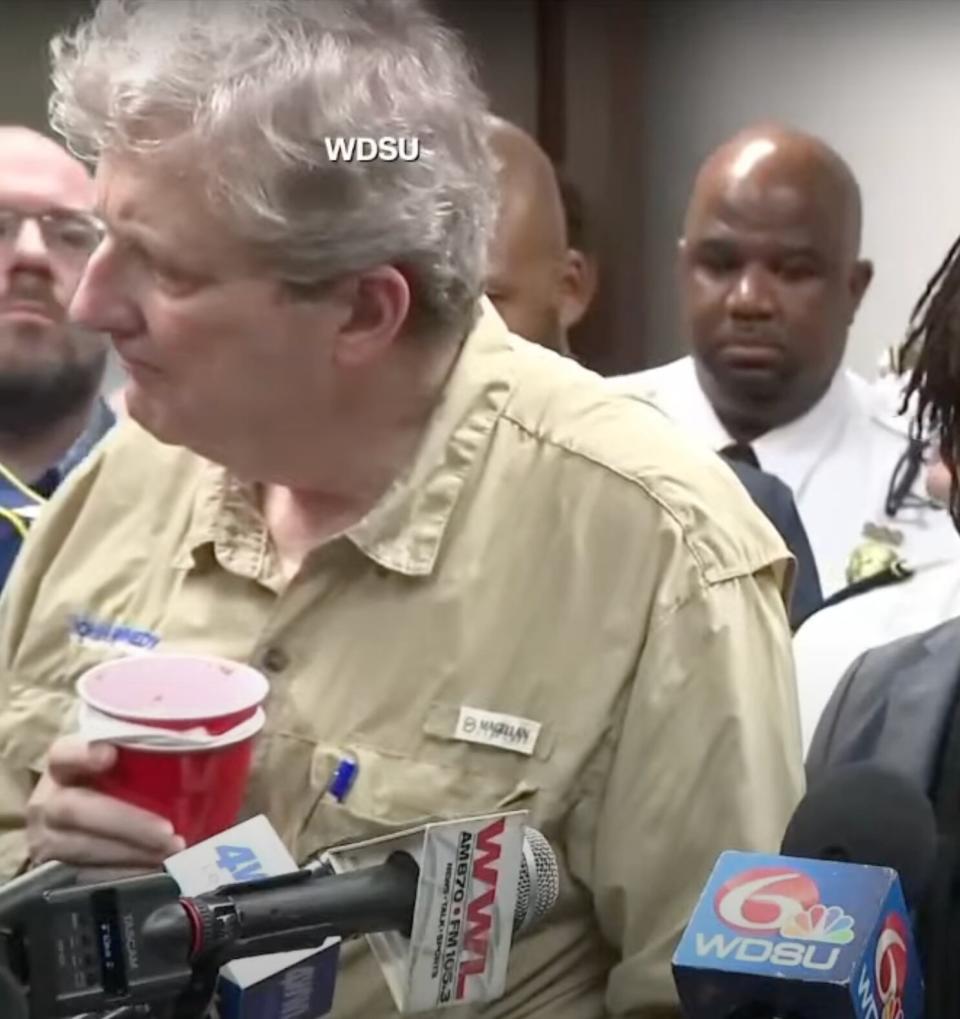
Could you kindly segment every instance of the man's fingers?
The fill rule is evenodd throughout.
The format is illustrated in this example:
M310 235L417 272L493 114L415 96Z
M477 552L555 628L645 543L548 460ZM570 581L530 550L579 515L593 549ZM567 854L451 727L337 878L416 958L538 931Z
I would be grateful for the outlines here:
M153 861L183 849L183 840L175 835L172 824L165 818L83 786L74 786L57 790L47 798L43 806L43 823L46 828L58 833L75 833L136 847ZM116 859L112 857L108 860L96 860L92 862L114 863Z
M35 855L35 862L40 863L50 860L68 861L72 865L96 867L152 868L163 862L163 854L107 838L103 838L83 832L47 829L42 846Z
M176 836L168 819L92 789L87 781L112 766L116 756L115 748L107 744L91 744L78 737L65 737L56 741L49 751L47 772L42 776L27 806L27 835L33 861L58 860L80 866L154 867L184 847L184 840Z
M116 761L116 748L107 743L91 743L76 735L70 735L57 740L51 747L48 756L48 772L58 785L70 785L108 770Z

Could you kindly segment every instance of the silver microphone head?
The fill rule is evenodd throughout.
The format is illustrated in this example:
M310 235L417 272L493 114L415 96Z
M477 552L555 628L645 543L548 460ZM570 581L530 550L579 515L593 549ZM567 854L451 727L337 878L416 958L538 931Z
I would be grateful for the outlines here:
M522 933L540 921L555 905L559 896L559 869L555 853L545 837L536 829L525 827L517 901L514 916L513 930L515 935Z

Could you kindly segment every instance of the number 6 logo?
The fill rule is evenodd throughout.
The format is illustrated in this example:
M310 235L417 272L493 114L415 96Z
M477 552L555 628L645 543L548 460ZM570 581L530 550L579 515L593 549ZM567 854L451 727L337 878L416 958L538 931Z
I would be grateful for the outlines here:
M715 911L720 920L732 929L745 933L779 931L786 921L798 913L808 909L820 901L819 889L811 878L794 870L783 868L758 868L740 874L726 882L718 891L714 900Z
M884 1005L891 1004L891 1014L895 1015L896 1009L899 1005L906 987L908 968L907 940L908 936L906 924L898 914L890 913L886 918L875 950L875 976L879 998ZM889 1010L885 1009L884 1016Z

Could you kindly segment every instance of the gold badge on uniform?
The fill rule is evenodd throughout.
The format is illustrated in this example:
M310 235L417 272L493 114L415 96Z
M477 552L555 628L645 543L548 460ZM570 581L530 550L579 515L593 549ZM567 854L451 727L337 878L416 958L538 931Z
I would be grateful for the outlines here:
M853 584L881 574L891 573L897 576L907 577L911 571L898 550L903 542L903 533L897 529L867 522L862 531L864 539L852 552L847 565L846 576L848 584Z

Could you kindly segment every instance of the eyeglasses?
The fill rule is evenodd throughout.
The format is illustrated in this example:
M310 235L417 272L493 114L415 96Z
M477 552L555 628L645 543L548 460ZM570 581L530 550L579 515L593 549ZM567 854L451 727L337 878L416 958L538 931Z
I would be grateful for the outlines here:
M70 266L83 266L104 237L105 227L93 214L74 211L54 211L33 215L15 209L0 207L0 257L10 254L26 220L32 220L37 223L46 246L52 256Z
M901 508L919 509L937 507L935 500L914 494L913 489L924 465L929 442L910 437L906 448L894 468L888 487L885 503L885 512L890 517L895 517Z

